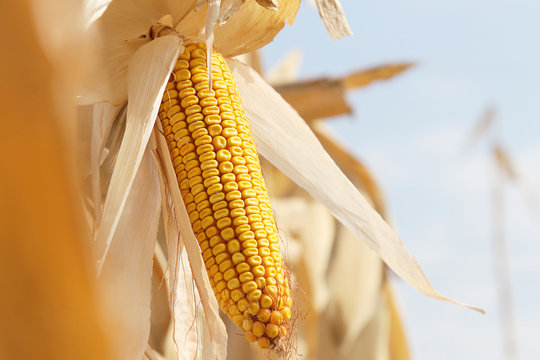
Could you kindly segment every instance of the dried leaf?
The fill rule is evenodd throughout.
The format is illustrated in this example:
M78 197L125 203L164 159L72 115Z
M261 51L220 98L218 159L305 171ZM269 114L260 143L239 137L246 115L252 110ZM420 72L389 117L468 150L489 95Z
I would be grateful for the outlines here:
M277 11L278 9L278 1L276 0L256 0L259 5L265 8L270 10Z
M97 20L106 10L109 5L113 0L83 0L84 10L84 15L87 27Z
M517 181L518 177L516 172L515 167L506 150L498 143L493 146L493 154L497 163L499 167L509 179L513 181Z
M83 221L73 169L69 160L76 149L64 135L73 135L67 128L76 122L73 100L74 80L71 71L77 71L78 62L64 62L59 53L50 56L44 49L32 9L37 1L23 0L2 2L2 18L0 28L4 34L11 34L3 40L6 51L0 59L0 105L3 117L0 138L0 224L1 231L0 242L0 353L1 359L32 359L79 360L111 359L105 326L99 319L115 314L105 314L96 299L93 277L86 267L88 260L87 244L90 240L82 230ZM50 0L46 5L58 10L80 5L73 1ZM66 12L54 11L55 16L44 18L43 26L53 28L56 21L63 22ZM78 53L81 42L71 43L68 53ZM21 94L27 94L32 83L31 100Z
M142 157L140 166L136 174L133 184L135 191L131 191L125 203L124 211L121 216L99 279L99 285L110 312L117 315L112 325L114 337L118 344L115 358L119 360L140 359L143 355L148 342L150 329L150 313L151 283L153 264L153 257L159 219L161 203L160 202L158 172L148 148Z
M390 313L390 337L389 342L390 360L409 360L410 358L405 332L397 305L394 296L394 291L393 291L389 280L387 279L384 284L382 290L385 294L387 306Z
M399 239L387 223L371 207L354 186L343 174L324 150L305 122L301 119L291 106L254 71L237 61L229 60L229 65L238 83L239 88L259 151L264 156L299 185L305 189L315 198L329 208L333 215L380 256L393 271L422 293L435 298L463 305L441 295L434 290L413 257L407 252ZM483 310L471 306L465 305L479 311Z
M344 12L339 1L340 0L315 0L316 2L320 17L321 17L326 28L332 39L336 40L353 34L346 19Z
M382 80L386 80L390 79L408 69L414 65L413 63L400 63L394 64L385 65L365 70L358 71L348 75L343 78L344 87L348 90L366 86L371 83L375 81Z
M156 134L157 151L162 171L165 175L164 183L165 182L171 198L163 201L170 201L170 206L173 217L168 221L169 225L173 221L178 227L178 232L181 241L186 251L189 261L190 270L198 292L204 313L207 328L218 359L225 360L227 349L227 335L225 326L219 315L219 306L216 299L210 284L197 239L194 236L188 214L181 196L177 180L165 139L160 130ZM176 254L178 256L174 266L179 266L182 247L178 245ZM181 281L176 278L171 278L171 281ZM181 290L175 289L176 293Z
M345 90L340 80L332 79L319 79L292 83L276 86L276 91L299 113L301 117L307 121L345 114L351 114L352 110L346 101Z
M215 26L214 31L215 35L214 46L222 55L230 57L257 50L271 41L283 27L287 24L291 25L299 8L300 0L290 0L280 2L278 11L272 11L260 6L254 1L249 1L239 8L237 12L232 16L222 25ZM194 10L175 28L179 33L186 36L201 37L201 23L204 23L208 7L206 5L199 11Z
M179 38L172 36L167 36L156 40L140 48L133 58L130 67L130 88L127 115L126 129L112 176L103 211L103 219L96 235L97 257L100 261L98 267L102 264L113 237L138 168L149 139L155 121L167 80L180 50Z

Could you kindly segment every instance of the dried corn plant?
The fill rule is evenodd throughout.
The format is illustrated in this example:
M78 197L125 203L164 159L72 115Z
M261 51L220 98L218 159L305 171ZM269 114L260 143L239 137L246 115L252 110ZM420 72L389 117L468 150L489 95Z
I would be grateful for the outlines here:
M11 257L1 278L13 292L3 300L10 319L33 303L33 311L11 334L3 321L0 349L10 358L37 358L72 358L158 359L164 356L180 359L225 359L227 355L227 333L219 308L226 312L250 341L256 340L259 345L287 357L295 349L286 336L294 331L289 294L287 278L274 237L261 235L256 244L240 250L237 245L223 253L224 242L234 243L238 227L249 224L254 231L260 220L255 216L227 231L236 217L212 206L210 227L225 224L209 254L201 250L211 242L201 234L202 218L195 218L209 207L194 210L189 199L205 192L227 199L230 212L233 201L254 198L240 178L235 186L246 188L238 199L236 187L226 194L212 184L188 183L186 188L182 178L189 164L194 173L210 170L197 155L207 145L222 146L222 164L207 163L224 175L232 171L219 168L232 163L234 175L253 174L251 185L257 194L259 215L270 229L273 220L264 214L270 212L264 184L256 175L258 160L246 157L228 162L236 147L256 151L245 137L252 131L257 150L277 168L322 204L339 222L350 231L353 247L366 246L374 251L366 260L380 263L375 253L397 274L426 295L454 302L436 292L393 231L336 165L301 117L257 72L232 57L253 51L269 42L287 24L292 24L300 1L210 0L88 0L83 3L56 0L47 2L23 1L2 13L17 14L3 24L30 24L13 37L15 53L22 59L25 52L36 55L19 79L43 80L38 96L45 105L34 110L46 119L32 128L38 138L6 162L6 170L24 164L31 148L52 166L42 170L34 164L33 171L52 174L48 182L43 177L37 187L16 179L33 179L29 168L7 179L13 194L24 206L17 212L10 201L4 209L8 220L10 211L19 219L32 219L25 227L18 220L9 224L20 247L2 237L2 255ZM216 127L190 128L187 117L195 114L219 115L225 128L225 120L232 120L241 143L212 143ZM318 10L331 36L337 38L351 34L338 0L317 0ZM169 129L177 119L188 130L191 142ZM391 316L387 306L367 327L380 328L380 318ZM79 181L69 174L69 157L76 157ZM336 288L317 296L318 305L339 294ZM12 137L24 120L9 122L7 146ZM233 119L228 119L228 108L215 105L223 98L233 105ZM13 97L13 86L5 100L10 109L22 99ZM271 251L275 273L260 257ZM232 269L233 255L250 269ZM24 205L31 199L43 200L42 209ZM26 347L19 341L30 336L37 347ZM29 288L17 284L6 274L16 274ZM80 108L75 122L73 93ZM181 82L190 81L187 92L177 86ZM40 288L49 282L59 287L55 290ZM47 248L30 248L47 240ZM328 253L318 252L313 255L327 259ZM34 329L31 319L42 321ZM347 340L355 332L341 334ZM13 109L15 120L22 115ZM36 193L20 191L31 187ZM81 67L83 57L89 67Z
M263 163L280 231L288 243L287 263L290 267L296 287L295 296L299 312L295 337L297 341L296 353L307 359L327 359L332 357L342 359L408 359L409 355L401 321L395 305L383 262L342 225L336 221L327 209L268 162ZM366 167L335 140L329 130L315 114L326 114L337 115L351 112L345 98L346 90L364 86L376 80L388 79L408 68L410 64L387 65L372 69L359 71L339 79L324 78L304 81L295 81L299 65L299 53L292 53L268 72L265 78L270 80L281 94L308 122L321 143L347 176L362 192L379 213L385 216L385 205L381 191ZM239 339L233 326L229 326L229 357L233 359L262 359L266 356ZM257 52L242 59L262 72ZM351 78L360 79L355 86L343 86Z

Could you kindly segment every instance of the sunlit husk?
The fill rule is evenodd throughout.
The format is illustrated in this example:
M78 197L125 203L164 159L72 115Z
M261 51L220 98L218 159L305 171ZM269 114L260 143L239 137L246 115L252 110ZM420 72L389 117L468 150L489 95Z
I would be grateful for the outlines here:
M127 70L129 61L138 48L150 41L148 35L150 28L166 15L171 15L173 25L179 36L204 38L204 32L206 24L207 8L206 3L201 9L197 9L197 0L182 1L166 0L113 0L100 18L96 20L93 26L100 32L100 42L99 55L93 65L94 73L81 91L80 104L86 104L104 101L120 104L125 101L127 94ZM225 56L233 56L258 49L272 40L286 23L292 24L301 0L282 1L277 11L270 10L260 5L254 0L248 0L241 7L238 1L223 1L223 11L219 13L218 22L227 19L226 23L214 27L214 47Z
M229 65L239 85L239 88L259 151L277 167L318 200L328 207L335 217L339 220L381 257L391 269L425 295L463 305L441 295L434 290L413 257L407 252L399 239L387 223L371 207L342 173L324 150L310 129L292 108L256 73L247 66L235 61L229 61ZM273 119L271 126L267 123L267 119ZM468 306L476 310L480 309Z
M347 36L352 35L352 31L349 26L339 0L315 0L320 15L326 28L332 39L336 40Z
M117 229L114 234L108 255L104 263L99 280L101 292L111 313L117 314L117 318L114 324L113 339L117 341L118 354L114 357L119 360L137 359L141 358L148 342L150 327L150 313L151 281L153 266L154 249L161 206L160 202L158 174L151 154L148 149L144 155L134 181L135 188L144 190L130 192L119 220Z
M131 61L130 74L129 106L127 112L126 129L112 176L104 207L102 220L96 235L96 247L100 266L105 258L127 198L154 125L163 91L170 72L180 49L179 38L172 36L168 36L156 40L139 49Z

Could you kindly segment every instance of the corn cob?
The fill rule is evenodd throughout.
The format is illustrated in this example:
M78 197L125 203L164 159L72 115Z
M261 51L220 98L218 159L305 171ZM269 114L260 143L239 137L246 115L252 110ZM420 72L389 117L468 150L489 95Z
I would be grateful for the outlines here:
M214 51L212 55L212 90L209 84L205 44L188 44L178 59L166 87L159 114L182 196L188 212L193 230L199 244L211 284L221 308L243 332L249 341L258 343L261 348L277 347L287 334L287 322L291 317L292 300L290 296L289 281L280 252L278 234L251 131L232 75L222 56Z

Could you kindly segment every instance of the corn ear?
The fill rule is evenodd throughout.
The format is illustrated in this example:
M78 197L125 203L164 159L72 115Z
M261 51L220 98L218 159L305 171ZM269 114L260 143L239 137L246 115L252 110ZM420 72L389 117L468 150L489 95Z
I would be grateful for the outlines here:
M198 43L188 45L178 59L166 87L159 113L159 117L168 146L182 196L196 237L199 243L210 282L221 308L244 333L247 339L258 343L261 348L279 348L283 346L288 329L292 303L289 286L289 279L281 256L277 230L251 131L232 75L222 56L214 51L211 57L212 88L210 88L207 63L206 45Z

